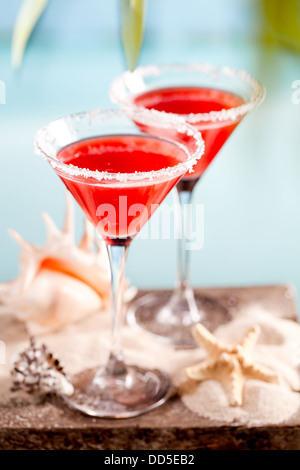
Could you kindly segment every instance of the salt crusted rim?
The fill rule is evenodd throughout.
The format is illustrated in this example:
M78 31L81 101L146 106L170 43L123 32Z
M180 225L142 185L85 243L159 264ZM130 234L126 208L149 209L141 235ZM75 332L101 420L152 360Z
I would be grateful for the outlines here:
M35 153L44 157L50 163L53 168L58 170L69 176L75 177L92 178L99 182L107 181L122 182L152 181L156 179L169 179L178 174L182 175L188 172L192 173L194 164L200 159L204 152L204 142L200 133L182 119L175 115L173 116L168 115L163 116L151 110L141 109L136 110L104 109L97 109L84 112L71 114L51 122L36 132L35 139ZM186 153L189 158L185 161L171 167L164 168L156 171L128 173L110 173L106 171L83 169L74 165L61 162L57 159L57 149L54 148L54 143L56 139L57 126L61 123L75 120L77 124L86 119L91 123L96 120L100 123L118 116L126 116L130 119L140 124L156 126L160 128L175 129L179 132L185 134L194 138L196 149L192 155L188 152L187 148L183 145L170 139L162 139L164 140L173 143L182 149ZM76 142L76 128L72 129L74 138L73 142ZM69 144L67 143L60 148Z
M236 77L240 78L249 84L252 88L251 98L242 105L228 109L224 109L220 111L213 111L205 113L193 113L181 115L188 123L193 124L201 122L231 121L235 121L245 115L263 101L266 93L264 87L244 70L238 70L225 66L220 67L211 64L191 63L187 64L175 64L153 65L144 66L136 68L133 72L127 71L114 79L110 88L110 96L112 101L124 107L130 107L133 109L143 109L133 103L133 99L142 92L149 91L145 89L141 90L137 93L131 93L128 87L130 82L141 87L143 78L149 76L159 76L165 71L185 71L198 72L202 74L212 74L216 79L221 73L230 77ZM170 116L176 116L176 114L162 111L152 110L157 113Z

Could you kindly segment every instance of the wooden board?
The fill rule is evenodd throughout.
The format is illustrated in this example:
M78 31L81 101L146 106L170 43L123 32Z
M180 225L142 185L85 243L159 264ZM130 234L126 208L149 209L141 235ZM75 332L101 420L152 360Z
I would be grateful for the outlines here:
M36 397L34 403L12 396L5 405L0 405L0 449L57 449L64 450L73 449L128 450L147 449L151 450L232 449L300 449L300 411L287 422L274 426L255 427L223 425L200 417L188 410L178 398L174 397L161 407L140 417L123 420L110 420L91 418L71 410L56 397ZM292 289L287 286L269 286L265 287L202 289L200 294L212 299L217 299L226 305L243 306L255 301L273 311L274 315L296 321L297 313L295 299Z

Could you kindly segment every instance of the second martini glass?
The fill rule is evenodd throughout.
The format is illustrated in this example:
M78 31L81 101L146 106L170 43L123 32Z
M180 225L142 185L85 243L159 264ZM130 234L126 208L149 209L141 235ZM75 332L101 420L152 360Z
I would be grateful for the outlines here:
M147 108L158 114L179 116L200 131L205 143L205 153L196 166L194 173L185 175L176 186L181 209L180 232L182 236L179 241L178 258L178 279L176 288L172 294L159 291L145 295L132 304L128 317L130 324L134 327L145 330L160 341L178 346L194 346L195 342L191 334L191 326L199 321L212 329L226 319L226 309L217 302L203 297L196 297L189 283L189 253L187 236L190 232L190 204L193 191L197 183L226 141L245 115L252 110L263 100L265 93L264 88L253 78L244 71L207 64L192 63L175 65L152 65L138 68L132 73L127 71L113 81L110 91L112 100L124 108L135 109Z
M125 364L121 342L121 329L123 321L122 292L127 251L131 241L172 188L187 171L191 170L203 152L203 142L199 133L191 127L174 118L158 116L147 110L127 112L116 110L102 111L97 110L64 117L52 122L37 132L35 143L37 152L46 158L105 241L109 257L111 270L111 309L112 321L111 348L107 363L99 369L84 371L73 378L75 393L70 397L64 397L71 406L89 415L102 417L123 418L139 415L160 405L168 398L171 389L170 382L166 374L158 370L150 370L135 366ZM148 134L137 128L134 122L152 130ZM157 136L164 129L164 139Z

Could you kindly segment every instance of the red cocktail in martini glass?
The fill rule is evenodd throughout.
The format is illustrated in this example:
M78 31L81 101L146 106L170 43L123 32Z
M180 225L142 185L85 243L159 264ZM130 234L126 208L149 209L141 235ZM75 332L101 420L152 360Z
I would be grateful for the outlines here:
M228 317L223 306L202 297L195 298L194 293L189 284L189 252L186 248L187 241L184 236L189 233L190 220L187 209L190 203L194 187L234 130L247 113L255 108L264 98L264 88L244 71L239 71L226 67L216 67L210 64L196 64L168 65L139 67L133 72L126 72L114 80L111 87L111 99L122 107L135 110L143 108L150 109L154 112L170 116L179 116L200 131L205 143L204 155L195 167L195 172L184 176L177 185L182 217L180 224L183 237L179 243L178 283L172 295L161 292L151 293L137 300L130 309L128 319L133 327L144 329L161 341L179 346L191 346L195 344L191 334L191 327L194 323L201 322L211 329Z
M71 406L89 415L102 417L125 418L143 413L160 405L168 398L170 391L170 383L167 375L158 370L148 370L132 365L127 366L124 362L121 344L122 306L122 290L127 250L132 240L171 189L186 172L191 170L203 152L203 142L200 135L196 130L177 119L169 117L158 116L151 111L124 112L116 110L103 111L99 110L72 115L54 121L37 132L35 143L37 152L46 158L105 241L110 261L111 271L112 335L110 355L107 364L98 370L87 370L73 378L75 393L70 397L64 397ZM137 121L152 131L146 134L136 127L133 121ZM164 132L164 138L159 137L162 128Z

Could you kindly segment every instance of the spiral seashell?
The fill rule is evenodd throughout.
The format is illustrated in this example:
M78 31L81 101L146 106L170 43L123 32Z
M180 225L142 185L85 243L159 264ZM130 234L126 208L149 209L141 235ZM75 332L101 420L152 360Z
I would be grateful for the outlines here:
M11 237L21 246L20 261L20 272L17 278L12 281L0 285L0 302L5 309L13 312L20 320L25 322L26 328L31 335L36 335L61 329L70 322L77 321L94 312L105 309L109 303L110 293L110 279L105 250L102 242L96 238L94 227L86 220L83 237L78 245L74 242L74 204L70 194L66 192L66 215L63 229L59 230L46 212L42 214L46 226L47 234L45 245L41 247L29 243L13 230L9 230ZM132 288L126 292L133 295Z

